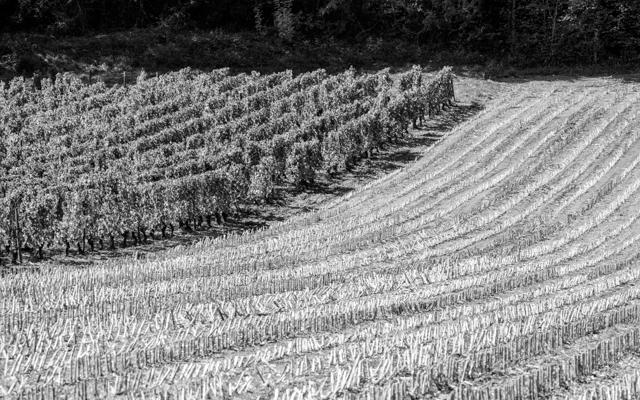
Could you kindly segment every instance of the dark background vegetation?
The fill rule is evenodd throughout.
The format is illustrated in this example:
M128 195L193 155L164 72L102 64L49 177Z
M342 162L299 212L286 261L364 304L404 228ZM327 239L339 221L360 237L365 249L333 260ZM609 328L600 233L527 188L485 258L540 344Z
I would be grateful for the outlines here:
M625 62L637 59L640 46L640 1L586 0L288 0L0 0L0 24L4 31L29 31L73 35L163 25L176 29L187 28L209 30L220 28L237 31L276 29L285 36L289 35L287 24L291 25L293 35L306 38L329 36L344 39L365 40L372 37L396 38L435 48L457 49L500 57L510 57L522 63L553 63L600 62L611 58Z
M275 69L344 68L349 65L371 67L396 62L434 64L478 65L498 75L511 68L548 68L541 73L578 66L605 66L609 68L634 68L640 60L640 1L586 0L0 0L0 79L39 71L51 74L71 69L87 72L87 68L115 71L118 63L124 65L121 70L145 69L149 71L160 71L187 66L207 68L230 66L239 69Z

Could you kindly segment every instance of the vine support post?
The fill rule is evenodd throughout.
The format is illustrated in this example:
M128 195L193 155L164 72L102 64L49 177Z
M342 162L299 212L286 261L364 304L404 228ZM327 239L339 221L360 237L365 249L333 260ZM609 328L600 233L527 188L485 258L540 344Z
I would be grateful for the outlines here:
M15 222L16 230L15 228L16 240L16 247L18 258L18 264L22 264L23 260L22 259L22 252L21 233L19 215L19 202L16 206L14 211L15 215Z

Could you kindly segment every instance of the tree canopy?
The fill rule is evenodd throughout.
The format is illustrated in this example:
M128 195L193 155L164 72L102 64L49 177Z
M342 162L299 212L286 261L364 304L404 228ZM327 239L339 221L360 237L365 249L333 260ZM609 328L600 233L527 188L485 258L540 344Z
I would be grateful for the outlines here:
M59 34L77 34L160 25L175 29L199 29L256 30L265 34L275 33L288 39L332 37L357 40L385 37L399 38L431 48L470 52L538 64L559 63L599 63L614 59L627 63L637 59L640 47L640 2L628 0L323 0L55 0L0 0L0 27L6 31L38 31Z

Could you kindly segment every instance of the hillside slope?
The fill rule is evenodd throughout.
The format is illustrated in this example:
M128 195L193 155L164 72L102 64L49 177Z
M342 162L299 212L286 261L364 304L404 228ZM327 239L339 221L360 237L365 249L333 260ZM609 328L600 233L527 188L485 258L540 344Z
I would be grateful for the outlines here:
M5 372L0 379L0 395L44 393L45 398L67 395L78 398L132 397L147 398L330 398L377 399L422 398L425 394L460 399L511 399L549 397L596 398L629 398L638 395L640 376L640 244L640 145L638 125L640 92L637 85L602 78L576 81L534 82L511 85L481 113L454 129L419 160L315 211L254 233L207 241L192 247L173 250L151 261L113 262L77 270L59 269L0 278L0 362Z

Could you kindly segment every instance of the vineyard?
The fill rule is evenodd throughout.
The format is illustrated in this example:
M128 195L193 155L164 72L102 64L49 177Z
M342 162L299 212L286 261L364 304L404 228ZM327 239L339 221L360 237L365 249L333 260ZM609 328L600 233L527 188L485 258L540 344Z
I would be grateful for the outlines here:
M266 75L256 73L231 75L228 68L201 74L188 69L153 78L141 74L134 85L108 87L100 83L86 85L69 74L35 84L32 80L16 79L0 87L0 248L12 255L13 263L22 262L22 248L27 248L41 258L45 249L60 243L68 254L73 245L80 253L100 247L114 248L119 240L126 247L129 238L135 245L157 235L164 237L177 225L187 229L220 223L243 204L269 201L276 186L285 182L299 186L312 184L318 172L333 173L349 169L357 161L406 134L409 126L451 104L454 95L451 71L447 68L429 79L416 67L393 78L387 69L374 74L357 74L353 69L333 76L319 70L295 76L289 71Z
M416 161L318 209L256 231L209 239L192 246L170 250L148 260L113 260L83 268L52 266L0 278L0 399L316 399L389 400L435 398L458 400L557 399L637 399L640 395L640 96L638 84L603 78L510 84L477 115L454 128ZM4 108L4 162L13 168L5 177L6 237L14 241L17 222L26 240L36 243L30 232L47 232L46 240L82 241L81 235L115 235L181 220L183 224L227 212L237 203L265 199L278 180L309 184L317 171L341 171L453 100L452 76L448 69L429 77L416 68L402 75L346 73L327 77L321 70L294 78L289 74L229 76L226 71L192 75L187 71L112 89L82 86L49 98L15 82L4 93L3 101L30 105ZM133 95L135 91L161 93L151 106ZM64 134L47 135L56 120ZM52 149L38 159L37 145ZM38 230L29 219L49 224Z

